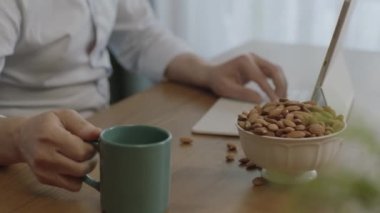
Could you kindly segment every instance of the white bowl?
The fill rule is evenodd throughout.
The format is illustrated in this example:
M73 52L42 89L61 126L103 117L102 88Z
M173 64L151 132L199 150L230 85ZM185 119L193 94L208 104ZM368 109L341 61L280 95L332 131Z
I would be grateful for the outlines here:
M285 138L265 136L260 136L243 129L238 125L236 125L239 133L242 148L246 156L256 164L263 168L263 176L270 181L285 184L305 182L315 179L317 176L317 170L322 167L329 164L335 157L341 147L342 139L339 135L344 131L344 128L338 132L328 135L319 137L301 138Z

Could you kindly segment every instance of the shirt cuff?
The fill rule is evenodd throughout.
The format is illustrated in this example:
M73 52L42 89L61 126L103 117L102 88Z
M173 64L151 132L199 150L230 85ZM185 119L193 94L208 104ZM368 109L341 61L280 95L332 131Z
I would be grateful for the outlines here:
M140 58L139 63L139 69L142 74L149 77L152 80L157 82L164 79L164 73L169 63L177 56L186 53L193 53L190 47L183 42L179 39L174 37L168 36L164 36L157 41L153 43L149 50L145 52L143 57Z

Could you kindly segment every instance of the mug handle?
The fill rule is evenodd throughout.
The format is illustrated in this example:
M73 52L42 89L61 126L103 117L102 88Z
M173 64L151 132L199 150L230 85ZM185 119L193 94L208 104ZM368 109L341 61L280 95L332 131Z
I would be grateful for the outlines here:
M98 181L94 179L90 176L89 175L85 175L82 179L84 183L85 183L98 191L100 191L100 181ZM92 141L88 143L92 144L95 148L98 153L99 151L99 141Z

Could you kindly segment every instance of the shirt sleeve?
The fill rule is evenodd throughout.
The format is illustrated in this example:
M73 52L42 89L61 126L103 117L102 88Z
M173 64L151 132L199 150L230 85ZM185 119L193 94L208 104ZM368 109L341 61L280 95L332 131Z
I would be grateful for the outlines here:
M15 46L17 42L20 29L20 22L21 18L19 9L17 5L17 0L1 0L0 3L0 76L4 67L5 61L5 57L13 54Z
M118 12L115 25L110 40L109 47L111 51L122 65L128 70L141 73L147 76L151 79L157 81L162 79L166 68L169 62L178 55L187 52L192 52L186 44L177 38L166 29L161 26L155 18L151 8L146 0L120 0L119 3Z

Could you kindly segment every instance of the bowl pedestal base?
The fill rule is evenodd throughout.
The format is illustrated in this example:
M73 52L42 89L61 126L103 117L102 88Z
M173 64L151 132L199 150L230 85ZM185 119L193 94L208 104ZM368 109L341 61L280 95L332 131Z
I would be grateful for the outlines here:
M262 172L263 177L269 181L270 182L281 184L296 184L305 183L314 180L317 176L317 172L316 170L312 170L301 173L295 174L286 174L269 170L263 169Z

